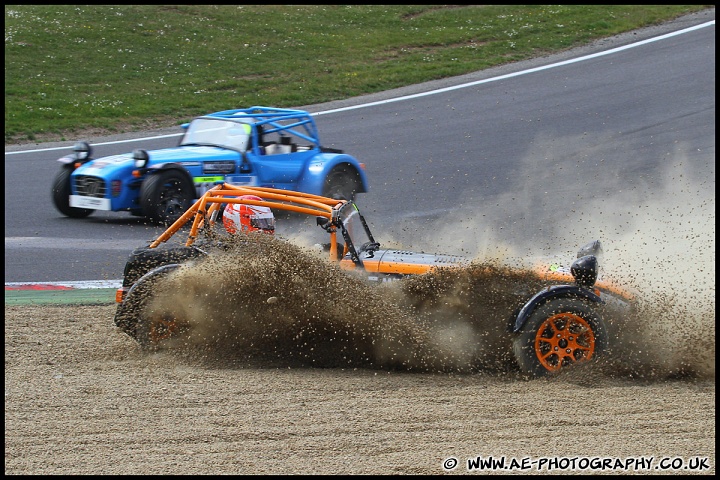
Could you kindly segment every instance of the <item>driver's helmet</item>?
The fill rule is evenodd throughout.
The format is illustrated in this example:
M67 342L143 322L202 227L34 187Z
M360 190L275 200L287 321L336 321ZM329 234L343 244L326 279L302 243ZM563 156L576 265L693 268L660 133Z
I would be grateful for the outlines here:
M273 234L275 227L275 218L270 208L265 206L248 205L244 204L229 203L224 210L223 215L223 226L229 233L234 234L240 231L245 232L261 231L265 233ZM254 195L244 195L237 198L241 199L262 201L262 199Z

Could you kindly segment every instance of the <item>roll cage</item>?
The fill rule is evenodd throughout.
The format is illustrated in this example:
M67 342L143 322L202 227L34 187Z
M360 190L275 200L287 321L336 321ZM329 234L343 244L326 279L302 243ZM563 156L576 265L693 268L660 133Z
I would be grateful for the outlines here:
M276 143L265 141L269 138L275 138L279 144L286 140L290 144L291 137L307 142L314 148L320 148L320 144L317 127L312 117L308 112L300 110L255 106L248 108L227 110L213 113L200 117L195 120L210 119L217 119L228 120L254 127L256 134L251 136L251 143L247 148L262 147L269 143ZM182 125L186 130L190 123ZM180 144L185 144L183 139Z
M365 220L355 203L351 201L335 199L301 192L263 187L244 187L223 183L211 188L196 201L185 213L150 244L148 248L156 248L170 239L187 224L192 221L185 246L192 246L200 233L211 233L218 223L222 205L231 204L242 204L268 207L274 210L281 210L316 216L316 224L329 233L329 253L331 261L336 261L349 253L352 262L362 267L361 253L372 259L373 253L381 246L375 240ZM261 200L238 198L245 195L253 195L261 198ZM344 245L338 244L338 231L344 241Z

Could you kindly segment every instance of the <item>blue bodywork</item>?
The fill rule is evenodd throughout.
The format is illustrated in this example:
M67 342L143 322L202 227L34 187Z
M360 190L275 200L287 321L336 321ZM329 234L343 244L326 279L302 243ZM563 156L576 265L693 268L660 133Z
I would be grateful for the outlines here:
M74 168L70 177L70 207L94 210L129 211L137 215L143 215L140 193L143 183L151 176L173 168L184 176L195 186L195 200L214 185L224 182L241 186L257 186L299 191L319 195L328 195L327 177L333 170L342 171L355 180L354 193L368 192L368 184L363 164L339 150L321 147L314 118L306 111L264 107L252 107L245 109L227 110L198 117L183 126L185 132L177 147L147 151L148 161L144 168L138 168L132 153L111 156L74 163L71 156L58 159L67 168Z

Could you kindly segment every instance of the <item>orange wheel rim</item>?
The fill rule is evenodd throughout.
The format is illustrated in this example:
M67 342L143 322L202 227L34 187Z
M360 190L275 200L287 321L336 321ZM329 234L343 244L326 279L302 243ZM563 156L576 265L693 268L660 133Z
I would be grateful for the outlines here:
M545 320L537 331L534 344L535 353L541 365L549 371L556 371L573 364L591 359L595 351L595 336L592 329L585 319L577 315L565 312L553 315Z
M180 329L178 322L174 317L169 317L161 316L161 317L152 318L148 336L151 343L156 344L175 335Z

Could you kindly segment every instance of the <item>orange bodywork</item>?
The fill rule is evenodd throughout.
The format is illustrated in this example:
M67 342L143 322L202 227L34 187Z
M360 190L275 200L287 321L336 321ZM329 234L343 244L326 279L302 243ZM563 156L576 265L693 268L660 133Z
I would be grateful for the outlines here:
M384 250L377 252L373 257L364 257L362 261L364 271L372 274L405 275L419 275L427 273L432 270L441 267L455 267L460 265L466 263L466 259L460 257L448 255L421 254L413 252L390 250ZM340 267L347 270L352 270L358 267L350 258L343 258L340 262Z
M366 259L363 260L364 270L371 273L379 273L392 274L409 275L424 274L431 270L433 266L425 264L396 262L382 262L378 259ZM347 270L354 270L357 266L351 259L345 258L340 261L340 268Z
M366 271L377 273L392 273L405 275L422 274L426 273L434 267L426 264L397 262L389 262L383 263L378 260L370 259L364 259L363 264ZM350 260L345 260L346 263L353 264Z

